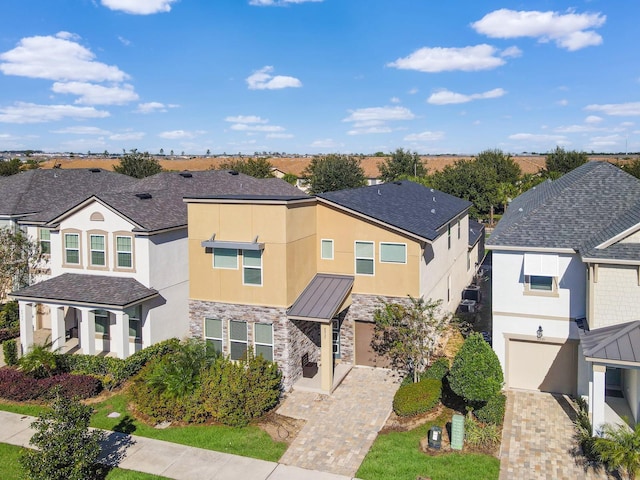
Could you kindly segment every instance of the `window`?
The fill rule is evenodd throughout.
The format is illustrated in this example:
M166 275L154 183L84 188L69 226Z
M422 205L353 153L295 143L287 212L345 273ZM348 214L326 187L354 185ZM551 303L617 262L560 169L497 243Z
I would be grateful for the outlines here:
M117 268L133 268L132 253L132 237L128 236L116 236L116 264Z
M222 353L223 349L222 328L222 320L218 319L210 318L205 318L205 339L208 344L213 347L214 351L218 353Z
M273 328L271 324L259 323L254 323L254 333L255 355L257 356L262 355L265 360L273 361Z
M39 231L39 236L40 250L42 254L50 255L51 251L50 230L41 228Z
M531 275L528 278L529 289L537 291L546 291L550 292L554 290L554 277L543 276Z
M213 268L230 269L238 269L238 260L237 262L238 253L237 249L219 248L213 248Z
M334 256L333 249L333 240L329 239L322 239L321 242L321 258L327 260L333 260Z
M333 359L341 359L341 352L340 329L340 319L333 319L332 324L332 343Z
M356 274L365 275L374 275L374 242L369 242L355 241L355 268Z
M385 263L399 263L403 264L406 263L406 244L392 243L380 243L380 262Z
M75 233L68 233L64 235L65 262L67 264L80 265L79 235L80 234Z
M247 323L244 321L233 321L232 319L229 323L230 356L231 360L239 360L244 357L247 349Z
M458 220L457 225L457 238L460 239L461 237L461 224L460 220Z
M101 336L104 338L108 338L109 336L110 325L109 312L102 310L95 310L94 313L95 330L96 336Z
M262 286L262 251L258 250L243 250L243 283L246 285L251 285Z
M447 231L448 237L448 249L451 249L451 224L448 224L448 233Z
M127 314L129 318L129 337L134 338L137 340L142 340L142 320L141 322L142 309L141 305L137 305L132 307L125 309L125 314Z
M106 266L105 235L96 235L92 234L90 237L90 266Z
M451 300L451 276L448 276L447 279L447 302L450 302Z
M467 271L469 271L471 266L471 251L467 250Z

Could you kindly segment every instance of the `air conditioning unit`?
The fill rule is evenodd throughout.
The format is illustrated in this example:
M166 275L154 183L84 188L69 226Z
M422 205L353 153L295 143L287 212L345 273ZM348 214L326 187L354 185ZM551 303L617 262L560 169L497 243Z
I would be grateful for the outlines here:
M466 299L462 300L458 308L459 312L464 313L474 313L476 310L476 301L474 300L469 299Z
M481 293L480 286L476 285L470 285L463 290L462 295L462 300L473 300L477 303L481 303L481 298L482 294Z

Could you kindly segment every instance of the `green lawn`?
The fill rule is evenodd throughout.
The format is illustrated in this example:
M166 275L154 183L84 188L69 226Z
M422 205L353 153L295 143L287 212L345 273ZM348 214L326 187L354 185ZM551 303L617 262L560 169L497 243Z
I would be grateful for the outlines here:
M439 425L443 427L448 419L441 417L435 421L407 432L395 432L379 435L357 473L357 477L366 480L385 480L408 479L413 480L420 475L435 480L494 480L499 478L499 460L492 456L479 454L457 453L444 454L436 456L430 456L423 453L419 450L419 441L426 436L429 428L433 425Z
M25 476L22 468L19 463L18 459L22 448L17 446L0 443L0 458L2 461L2 480L22 480ZM107 480L162 480L167 478L134 471L115 468L110 470L104 478Z

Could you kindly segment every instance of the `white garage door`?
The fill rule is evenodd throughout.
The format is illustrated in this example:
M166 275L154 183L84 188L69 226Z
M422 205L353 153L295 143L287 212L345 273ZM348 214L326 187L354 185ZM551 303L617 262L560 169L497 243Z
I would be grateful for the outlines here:
M507 386L512 388L569 394L575 396L577 379L577 342L569 342L562 344L547 343L536 341L528 341L511 339L508 346L507 369Z

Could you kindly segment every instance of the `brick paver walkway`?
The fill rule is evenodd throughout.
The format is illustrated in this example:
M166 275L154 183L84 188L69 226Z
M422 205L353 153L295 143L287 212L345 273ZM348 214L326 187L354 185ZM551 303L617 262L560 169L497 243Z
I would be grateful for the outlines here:
M331 396L293 390L278 410L278 414L306 420L306 424L280 460L280 463L305 468L310 468L353 477L376 437L378 432L384 425L391 411L393 397L399 385L397 377L387 370L355 366Z
M573 456L571 452L575 445L573 438L574 428L572 421L575 416L574 404L566 396L541 393L517 391L509 391L502 439L500 480L542 480L551 479L584 480L607 479L607 475L602 472L596 473L591 470L586 471L579 463L580 459Z

